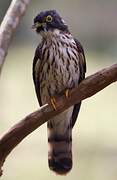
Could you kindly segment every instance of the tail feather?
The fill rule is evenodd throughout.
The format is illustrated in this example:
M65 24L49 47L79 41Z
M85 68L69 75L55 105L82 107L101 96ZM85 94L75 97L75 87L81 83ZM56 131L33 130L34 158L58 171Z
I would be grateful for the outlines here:
M71 142L62 141L56 142L52 141L54 142L49 142L49 146L50 146L48 154L48 158L49 168L54 171L58 174L63 175L67 174L71 169L72 167L72 155L71 146Z
M77 104L76 105L69 108L65 111L57 116L56 116L47 123L48 131L48 143L49 147L48 154L48 160L49 168L58 174L62 175L66 175L72 168L72 129L76 121L80 108L81 102Z
M71 169L72 167L72 139L71 134L72 130L69 126L65 133L61 135L55 133L57 132L52 129L48 128L48 144L49 148L48 153L48 160L49 168L54 171L58 174L63 175L67 174Z
M63 175L67 174L71 169L72 167L72 129L71 118L73 110L73 107L71 107L65 111L52 119L47 123L48 127L48 143L49 147L48 156L48 160L49 168L58 174Z

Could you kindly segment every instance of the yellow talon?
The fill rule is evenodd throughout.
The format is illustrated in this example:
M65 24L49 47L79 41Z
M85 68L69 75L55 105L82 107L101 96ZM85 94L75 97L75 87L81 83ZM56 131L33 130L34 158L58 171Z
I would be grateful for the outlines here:
M69 90L68 88L65 92L65 95L67 99L69 96Z
M53 96L53 98L51 98L51 103L55 111L57 110L56 105L56 100Z

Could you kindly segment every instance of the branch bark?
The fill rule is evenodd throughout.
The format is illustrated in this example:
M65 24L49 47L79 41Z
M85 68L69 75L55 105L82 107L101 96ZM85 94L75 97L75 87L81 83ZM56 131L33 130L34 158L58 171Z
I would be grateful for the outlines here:
M78 88L73 89L70 91L70 95L68 99L66 99L64 95L60 97L56 97L57 105L56 103L57 111L54 111L51 106L51 103L49 102L38 110L32 113L25 117L25 118L15 125L5 134L0 138L0 175L2 175L2 169L1 169L6 158L13 149L29 134L44 123L48 121L48 120L62 112L66 109L75 104L87 98L92 96L103 89L110 84L116 81L117 81L117 64L99 71L96 73L88 77L79 84Z
M25 12L29 3L30 3L30 0L12 0L11 4L4 18L0 27L0 74L5 60L11 40L14 33L14 32L19 24L21 20L21 19Z

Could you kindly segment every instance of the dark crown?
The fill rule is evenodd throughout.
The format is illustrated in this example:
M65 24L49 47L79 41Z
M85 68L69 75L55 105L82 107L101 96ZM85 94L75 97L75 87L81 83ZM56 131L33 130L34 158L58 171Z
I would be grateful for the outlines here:
M61 17L57 12L56 10L50 10L48 11L43 11L38 14L34 19L34 25L36 26L36 30L39 34L39 32L44 30L43 27L44 25L47 31L50 30L58 29L62 31L68 31L68 27L65 23L63 19Z

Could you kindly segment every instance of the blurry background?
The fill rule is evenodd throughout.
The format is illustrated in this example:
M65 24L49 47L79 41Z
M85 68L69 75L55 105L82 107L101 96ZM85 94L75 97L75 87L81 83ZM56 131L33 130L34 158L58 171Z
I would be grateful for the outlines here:
M87 0L47 0L33 0L29 6L25 16L21 22L13 39L2 73L0 80L0 117L1 121L0 126L0 134L5 132L13 125L25 116L38 108L38 104L35 93L32 78L32 61L35 49L40 39L30 28L33 22L33 19L36 14L42 10L51 9L55 9L59 11L62 17L66 20L73 35L81 41L85 51L87 62L87 75L91 74L101 69L117 62L117 0ZM42 126L26 138L9 156L4 166L4 174L1 180L14 180L29 179L27 180L37 179L46 180L61 179L72 180L70 179L95 180L116 180L117 178L117 83L114 83L99 93L83 102L79 117L73 132L73 149L74 165L72 171L66 176L61 177L57 176L50 171L49 171L47 163L47 137L46 124ZM9 0L0 0L0 22L1 22L11 1Z

